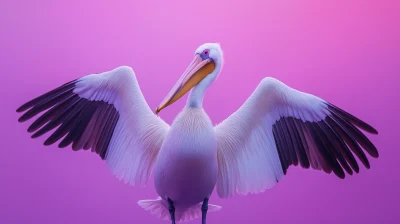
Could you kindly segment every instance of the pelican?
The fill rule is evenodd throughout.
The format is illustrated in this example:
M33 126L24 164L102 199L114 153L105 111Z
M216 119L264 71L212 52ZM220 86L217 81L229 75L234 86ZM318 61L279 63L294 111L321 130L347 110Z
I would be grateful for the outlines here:
M379 134L373 127L342 109L316 96L296 90L273 78L269 77L263 78L254 91L238 110L215 127L202 106L205 91L216 79L221 72L223 65L223 52L219 43L206 43L197 48L194 54L194 58L177 83L155 111L149 107L140 89L133 69L127 66L123 66L98 74L90 74L64 84L22 105L16 112L26 112L19 118L19 122L24 122L33 118L40 113L29 126L28 132L33 133L32 138L36 138L50 132L50 136L44 141L44 145L54 145L57 141L60 148L69 147L74 151L89 150L99 155L106 163L113 175L128 184L136 186L145 185L154 174L154 185L158 195L155 199L138 201L139 206L161 219L168 220L174 224L198 218L205 224L207 212L221 210L220 206L209 204L209 199L215 188L219 197L224 198L252 193L260 193L275 186L286 174L289 166L299 166L334 174L341 179L345 178L345 172L350 175L360 172L356 156L367 169L371 167L365 152L375 159L379 156L376 148L361 130L374 134ZM161 111L187 94L187 104L170 125L157 116Z

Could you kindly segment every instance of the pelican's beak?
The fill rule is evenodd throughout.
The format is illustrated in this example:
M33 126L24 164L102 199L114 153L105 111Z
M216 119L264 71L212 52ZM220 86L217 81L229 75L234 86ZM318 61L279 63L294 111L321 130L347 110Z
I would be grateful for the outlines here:
M157 114L163 109L172 104L183 96L201 81L209 74L215 69L215 65L212 59L207 57L203 59L199 54L196 54L193 60L181 77L164 100L156 110L155 113Z

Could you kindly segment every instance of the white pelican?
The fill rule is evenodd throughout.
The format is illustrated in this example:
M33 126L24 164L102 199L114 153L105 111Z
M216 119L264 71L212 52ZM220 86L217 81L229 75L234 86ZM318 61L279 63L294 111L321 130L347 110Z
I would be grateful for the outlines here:
M71 145L73 150L90 150L100 155L117 178L133 185L142 185L146 183L154 170L155 185L159 198L152 200L143 200L138 202L141 207L162 219L169 220L173 223L186 221L202 216L202 223L205 224L207 211L220 210L219 206L207 204L215 186L218 195L223 198L251 193L259 193L271 188L284 177L289 166L296 165L335 174L340 178L345 178L345 172L351 175L360 171L354 155L369 169L370 165L364 150L371 156L377 158L378 152L374 145L359 129L377 135L377 131L369 125L352 115L320 98L294 89L273 78L264 78L252 94L236 112L215 127L202 107L203 96L206 90L221 72L223 61L223 53L218 43L208 43L200 46L195 52L193 60L170 93L156 110L156 114L148 106L140 89L133 70L126 65L100 74L91 74L65 84L26 103L16 110L20 112L26 111L18 121L23 122L43 112L28 128L35 138L55 129L43 144L50 145L62 139L59 144L61 148ZM190 91L185 107L170 126L156 115L162 110L176 101Z

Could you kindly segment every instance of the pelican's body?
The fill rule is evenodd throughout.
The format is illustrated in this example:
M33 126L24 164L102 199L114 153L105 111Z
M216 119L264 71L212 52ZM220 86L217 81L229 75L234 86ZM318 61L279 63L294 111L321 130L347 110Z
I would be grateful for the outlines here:
M155 186L159 196L165 200L169 198L174 202L177 209L185 209L194 205L198 204L211 195L216 183L218 173L217 154L217 138L211 121L203 109L186 107L177 117L173 123L161 147L160 153L156 161L154 177Z
M162 219L171 220L173 224L201 217L205 224L207 211L218 211L220 206L207 204L214 189L221 198L252 193L260 193L275 186L277 182L281 181L290 166L294 165L336 174L340 178L360 172L355 156L369 169L370 165L365 153L378 158L378 150L359 129L374 134L378 134L374 128L354 116L318 97L294 89L273 78L264 78L240 108L218 125L214 126L202 106L205 91L214 82L222 70L223 56L220 45L216 43L207 43L195 50L194 59L172 90L156 110L156 114L176 101L186 94L190 93L186 105L170 126L152 112L143 96L132 68L124 66L99 74L88 75L65 84L22 105L17 112L27 111L19 118L20 123L30 119L41 112L46 111L32 123L28 130L35 138L56 129L43 144L51 145L60 140L59 147L65 147L71 145L73 150L91 150L105 160L112 173L119 179L133 185L145 185L154 171L155 188L160 197L152 200L139 200L138 205Z
M185 107L179 114L173 122L169 131L165 138L156 161L154 177L155 187L160 197L165 201L169 199L173 201L176 208L176 215L178 220L189 220L195 218L197 215L187 215L193 212L196 214L197 205L210 197L216 184L218 173L217 148L217 139L214 127L209 117L202 107L202 103L205 91L215 77L211 76L201 82L193 88L189 96ZM219 210L218 206L210 205L211 210ZM219 70L221 65L217 64L217 68L214 72ZM185 212L191 209L195 210L191 212Z

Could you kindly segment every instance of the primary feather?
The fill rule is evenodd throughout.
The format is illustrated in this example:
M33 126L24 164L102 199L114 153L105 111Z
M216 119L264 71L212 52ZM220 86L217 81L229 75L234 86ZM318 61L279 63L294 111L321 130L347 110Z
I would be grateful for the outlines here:
M20 117L19 121L24 122L45 111L42 115L35 120L27 130L33 133L32 137L36 138L48 132L53 131L49 138L43 143L50 146L60 140L59 147L63 148L71 145L72 150L86 150L90 149L106 161L111 171L119 178L132 185L143 185L148 181L164 138L169 129L168 125L153 113L147 104L138 85L134 72L130 67L122 66L110 71L98 74L91 74L67 83L28 102L16 110L20 112L27 111Z
M361 120L316 96L298 91L273 78L264 78L254 92L239 109L215 128L218 140L219 175L217 185L217 191L220 197L229 197L235 195L243 195L262 192L274 186L285 174L290 165L300 165L304 168L311 168L329 173L334 172L340 179L345 177L344 169L350 176L354 171L359 173L359 168L353 154L357 156L366 167L370 167L368 160L363 150L367 151L372 157L378 157L378 152L375 147L358 128L376 134L376 130Z
M333 173L340 178L344 178L346 173L350 175L360 171L356 158L366 167L370 167L366 152L373 157L379 157L377 149L361 130L374 134L378 133L375 129L360 119L316 96L296 90L273 78L264 78L252 94L238 110L215 127L202 107L205 90L216 80L221 71L223 63L223 55L220 45L215 43L208 43L200 46L195 52L195 57L171 93L156 111L158 112L182 96L192 87L185 107L173 123L171 127L153 113L145 101L133 71L130 67L123 66L104 73L88 75L67 83L32 100L18 108L16 112L24 112L19 121L35 120L28 129L34 139L52 131L50 136L44 141L44 145L52 145L59 141L59 147L71 146L72 150L90 150L98 154L108 165L112 173L125 182L134 185L145 185L154 169L155 186L160 199L138 201L141 207L163 219L175 218L178 223L202 216L204 221L206 208L198 204L203 202L208 204L208 200L216 184L218 195L223 198L252 193L259 193L273 187L286 174L289 167L293 165ZM221 207L209 204L209 211L216 211ZM204 70L198 67L213 63ZM173 214L176 206L176 218Z

